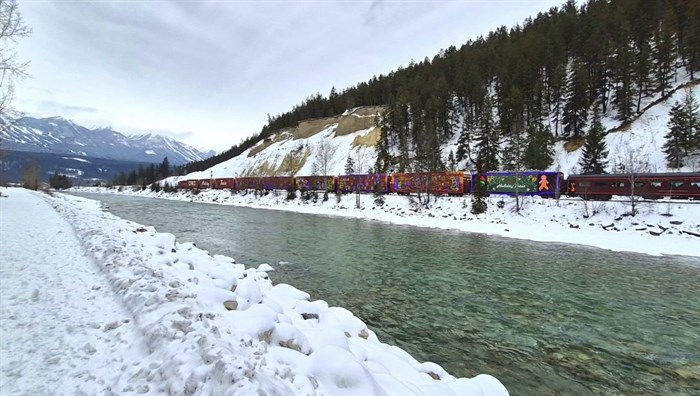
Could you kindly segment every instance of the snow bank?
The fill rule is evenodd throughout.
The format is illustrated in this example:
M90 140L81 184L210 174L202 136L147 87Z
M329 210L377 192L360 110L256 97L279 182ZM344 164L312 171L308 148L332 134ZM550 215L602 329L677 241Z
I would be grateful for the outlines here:
M190 243L179 243L174 236L102 212L98 201L59 195L54 198L44 197L74 227L87 255L91 257L124 303L142 335L149 352L145 358L129 363L141 367L132 377L122 375L111 390L117 393L144 393L145 388L135 388L132 383L136 379L151 385L145 392L151 394L377 394L504 395L508 392L497 379L488 375L456 379L434 363L420 363L401 349L380 342L373 331L350 312L320 300L311 301L308 294L285 284L274 285L266 274L273 269L268 265L249 269L228 257L209 254Z

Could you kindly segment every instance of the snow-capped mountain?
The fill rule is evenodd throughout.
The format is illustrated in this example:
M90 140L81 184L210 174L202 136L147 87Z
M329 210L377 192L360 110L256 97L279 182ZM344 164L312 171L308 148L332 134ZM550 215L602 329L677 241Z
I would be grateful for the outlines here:
M203 152L171 138L150 134L128 136L110 128L89 129L61 117L39 118L23 117L13 121L0 118L0 136L3 150L43 153L66 154L73 156L99 158L126 161L160 163L166 156L171 164L176 165L203 159L213 155L213 151Z

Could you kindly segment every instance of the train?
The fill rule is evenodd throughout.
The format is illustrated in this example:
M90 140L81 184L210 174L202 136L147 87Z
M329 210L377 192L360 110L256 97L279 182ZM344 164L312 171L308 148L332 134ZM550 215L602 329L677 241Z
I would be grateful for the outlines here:
M215 189L270 191L278 190L287 191L339 193L389 194L408 195L426 193L434 195L460 196L473 194L478 184L484 185L487 195L513 195L538 196L545 198L578 197L585 199L608 200L615 196L636 196L648 199L670 198L677 199L700 199L700 172L616 174L572 175L565 177L562 172L542 171L509 171L477 173L451 171L439 172L341 175L335 176L285 176L187 179L178 181L178 189L198 190Z

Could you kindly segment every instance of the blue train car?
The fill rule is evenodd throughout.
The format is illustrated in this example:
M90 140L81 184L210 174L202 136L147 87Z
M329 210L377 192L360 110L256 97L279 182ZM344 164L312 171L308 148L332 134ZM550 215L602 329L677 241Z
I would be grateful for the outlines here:
M488 194L517 195L528 195L532 196L536 195L548 198L558 198L561 194L565 192L566 185L563 173L559 172L537 171L523 171L519 172L507 171L502 172L486 172L481 176L486 178L486 186ZM474 179L478 176L473 175ZM471 191L473 194L473 185Z

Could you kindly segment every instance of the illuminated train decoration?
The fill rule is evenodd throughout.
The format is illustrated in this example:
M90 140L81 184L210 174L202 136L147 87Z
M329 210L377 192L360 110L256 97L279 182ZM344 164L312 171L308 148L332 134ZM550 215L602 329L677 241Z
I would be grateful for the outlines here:
M216 189L270 191L278 190L307 192L314 191L337 193L393 194L406 195L424 193L439 195L460 196L473 193L478 183L484 184L488 195L521 195L540 196L546 198L558 198L563 195L572 196L579 196L585 199L610 199L613 195L628 196L633 195L649 199L669 198L688 199L700 199L700 172L666 173L579 175L571 175L566 179L561 172L533 171L521 172L489 172L481 174L462 172L447 172L372 174L329 176L295 176L216 178L180 180L177 188L193 190Z

